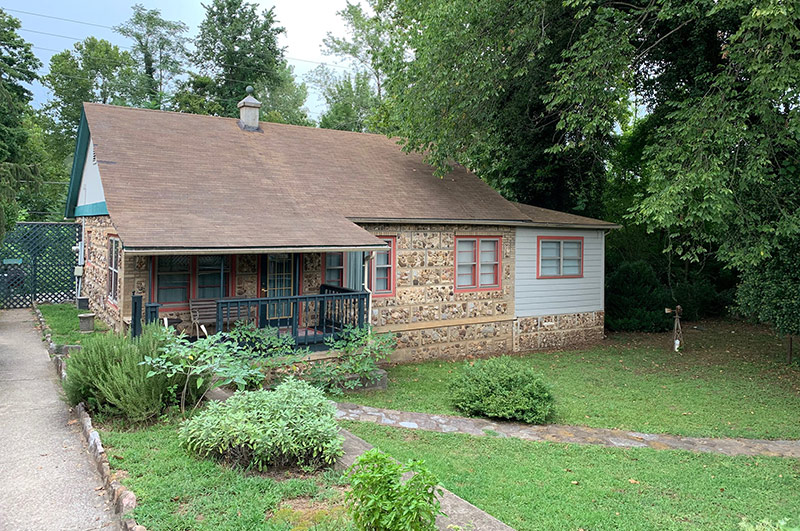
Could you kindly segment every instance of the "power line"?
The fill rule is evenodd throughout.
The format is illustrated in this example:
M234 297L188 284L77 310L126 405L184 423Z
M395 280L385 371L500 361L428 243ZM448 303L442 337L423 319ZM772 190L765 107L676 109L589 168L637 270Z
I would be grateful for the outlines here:
M63 21L97 27L109 29L114 29L113 27L105 25L60 17L38 13L21 10L6 8L2 8L6 11L19 13L46 18Z

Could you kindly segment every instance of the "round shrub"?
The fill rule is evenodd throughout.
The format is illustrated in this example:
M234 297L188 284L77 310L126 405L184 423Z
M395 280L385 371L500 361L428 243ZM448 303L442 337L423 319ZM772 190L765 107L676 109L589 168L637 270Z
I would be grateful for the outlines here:
M543 424L553 409L553 398L549 386L544 383L539 375L532 370L512 361L507 357L500 357L466 364L449 388L452 402L457 409L469 415L482 416L504 419L518 420L533 424Z
M231 463L262 470L271 466L297 466L307 471L333 464L342 453L343 438L339 434L334 405L324 397L323 392L305 382L290 377L272 391L265 390L237 392L225 402L215 402L182 424L179 435L185 448L202 457L210 457Z

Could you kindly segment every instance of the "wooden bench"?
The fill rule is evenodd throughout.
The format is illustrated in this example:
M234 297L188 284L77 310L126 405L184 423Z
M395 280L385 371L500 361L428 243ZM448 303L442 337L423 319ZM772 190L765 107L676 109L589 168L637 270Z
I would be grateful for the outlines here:
M217 315L217 299L194 299L189 301L191 320L191 326L194 330L195 336L199 338L201 331L207 336L206 326L211 325L216 325ZM248 315L227 316L223 318L223 325L230 325L235 322L241 320L250 320L254 319L254 312L251 310Z

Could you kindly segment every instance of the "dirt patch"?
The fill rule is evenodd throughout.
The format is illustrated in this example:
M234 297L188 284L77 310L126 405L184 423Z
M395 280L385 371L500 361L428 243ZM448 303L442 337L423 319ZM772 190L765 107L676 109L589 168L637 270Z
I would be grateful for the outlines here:
M344 502L345 487L337 486L331 487L322 492L323 496L318 495L313 497L304 496L284 501L279 505L275 511L267 514L266 518L274 523L286 523L292 531L303 531L312 529L321 524L325 524L325 529L333 529L342 526L349 519Z

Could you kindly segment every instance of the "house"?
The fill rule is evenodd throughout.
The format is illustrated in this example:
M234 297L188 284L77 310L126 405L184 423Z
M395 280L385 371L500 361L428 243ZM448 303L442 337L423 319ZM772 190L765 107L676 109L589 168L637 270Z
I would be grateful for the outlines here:
M240 104L240 120L86 103L80 125L65 215L82 223L85 265L81 291L96 314L116 329L124 329L131 318L131 292L143 295L151 310L189 330L201 307L212 315L209 330L229 327L234 320L249 319L295 335L299 343L314 344L345 326L371 322L378 331L393 331L399 341L395 361L459 357L561 347L599 340L603 334L604 237L611 223L510 202L460 165L444 178L436 178L420 154L404 154L394 140L378 135L258 122L259 102L249 95Z

